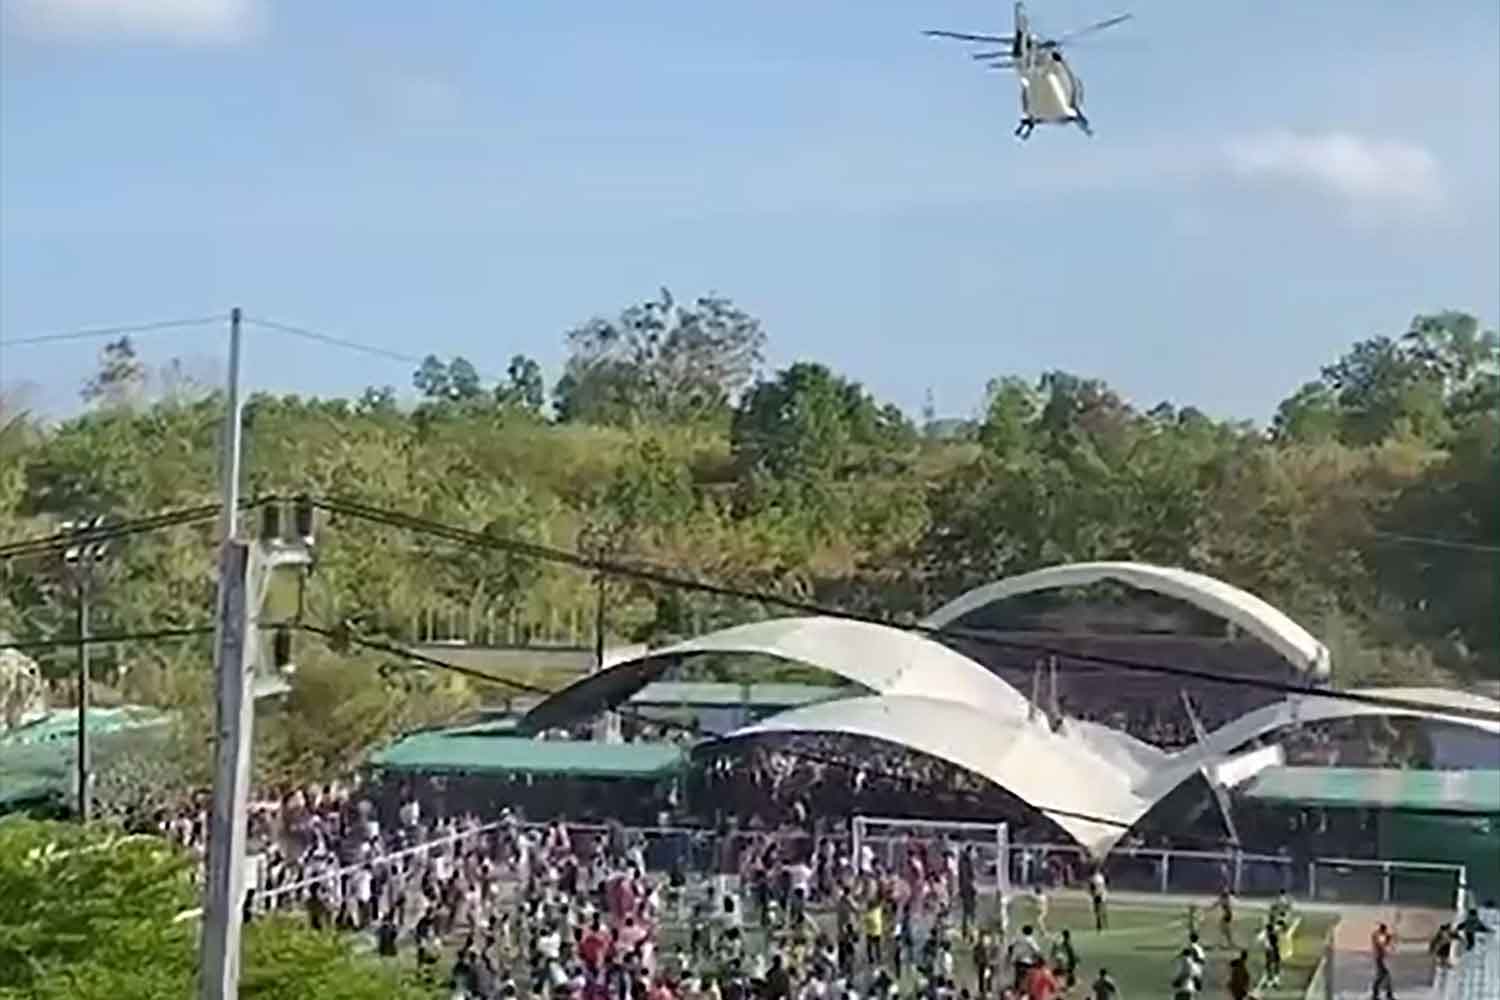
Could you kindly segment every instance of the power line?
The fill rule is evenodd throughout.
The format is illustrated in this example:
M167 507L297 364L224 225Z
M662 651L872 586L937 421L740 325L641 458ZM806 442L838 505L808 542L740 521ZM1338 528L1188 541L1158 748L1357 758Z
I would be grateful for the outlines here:
M1401 711L1433 712L1482 721L1500 721L1500 713L1463 706L1437 706L1429 703L1360 692L1345 691L1244 676L1228 677L1209 671L1070 650L1046 644L1006 639L991 630L923 626L830 607L769 592L746 590L682 577L655 567L626 564L538 544L476 532L411 515L336 498L318 498L314 504L329 513L349 516L447 540L467 547L487 549L647 583L784 608L802 613L900 629L940 640L947 638L963 639L987 646L1129 671L1192 679L1221 685L1249 687L1281 694L1340 700ZM46 553L82 543L103 541L213 519L221 512L217 504L181 510L76 534L66 533L0 546L0 559ZM264 497L242 502L242 509L254 508L276 498Z
M403 353L350 338L326 333L304 326L256 317L245 317L245 323L330 346L421 368L428 358ZM476 369L475 373L481 380L499 383L505 381L504 377Z
M0 649L14 649L22 652L47 650L57 648L72 648L82 645L107 645L119 643L153 642L212 634L216 626L202 625L159 629L137 632L92 633L83 638L77 636L44 640L0 641Z
M353 340L324 333L304 327L255 317L245 317L244 321L248 324L280 332L312 341L398 362L420 366L425 359Z
M1417 536L1377 530L1371 532L1375 537L1405 544L1479 553L1500 555L1500 545L1494 545L1473 541L1422 536Z
M1344 700L1392 710L1441 713L1483 721L1500 722L1500 712L1457 706L1438 706L1420 701L1242 676L1227 677L1210 671L1080 652L1040 643L1004 639L991 630L938 627L898 622L765 592L751 591L681 577L657 568L625 564L542 545L470 531L412 515L372 507L347 500L320 498L313 503L326 511L442 538L465 546L515 554L595 572L678 589L777 606L802 613L900 629L938 639L953 638L969 640L989 647L1046 655L1123 670L1180 677L1233 686L1252 687L1281 694Z
M63 532L46 536L0 544L0 560L43 554L62 550L79 544L92 544L214 519L223 512L219 504L213 504L173 510L132 520L110 523L80 532ZM240 504L240 510L253 509L275 498L264 497L245 501Z
M20 346L120 336L227 322L228 314L218 314L211 316L92 328L22 337L0 340L0 347Z

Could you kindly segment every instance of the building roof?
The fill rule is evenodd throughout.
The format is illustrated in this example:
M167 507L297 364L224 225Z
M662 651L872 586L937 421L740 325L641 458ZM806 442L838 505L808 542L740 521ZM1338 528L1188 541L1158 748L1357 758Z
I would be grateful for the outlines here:
M1264 642L1294 666L1316 676L1326 677L1331 671L1330 651L1304 628L1266 601L1216 578L1183 569L1128 562L1091 562L1060 565L1002 579L965 593L927 616L923 623L936 629L948 626L974 610L999 601L1039 591L1086 585L1108 580L1182 600L1226 620Z
M509 730L479 725L411 734L371 756L370 766L384 770L441 773L500 774L541 774L572 777L649 779L665 776L679 769L685 760L684 748L674 744L642 743L613 744L591 741L539 740L500 734Z
M1337 808L1374 808L1401 811L1500 815L1500 770L1443 771L1369 768L1280 766L1266 769L1250 780L1239 793L1253 800Z
M629 699L631 704L659 706L720 707L791 708L844 696L853 693L846 687L786 683L745 684L722 682L671 682L657 681L647 685Z

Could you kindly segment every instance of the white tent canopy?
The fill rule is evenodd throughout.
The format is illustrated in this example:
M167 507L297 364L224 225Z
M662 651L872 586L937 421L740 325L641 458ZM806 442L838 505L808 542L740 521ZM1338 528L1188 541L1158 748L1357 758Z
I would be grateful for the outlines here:
M968 613L992 603L1033 592L1086 585L1110 580L1184 601L1228 621L1262 641L1299 669L1320 678L1330 674L1329 650L1301 626L1279 610L1254 595L1219 580L1187 570L1128 562L1091 562L1056 566L1007 578L976 588L940 607L924 620L924 624L937 629L949 626Z
M780 714L730 734L727 741L767 734L814 733L843 733L886 741L942 759L988 779L1044 813L1088 849L1103 853L1153 804L1135 793L1129 775L1083 742L1052 731L1042 716L1030 721L1024 716L1001 719L962 703L918 696L857 697L818 704ZM1095 822L1083 817L1097 817L1105 822Z

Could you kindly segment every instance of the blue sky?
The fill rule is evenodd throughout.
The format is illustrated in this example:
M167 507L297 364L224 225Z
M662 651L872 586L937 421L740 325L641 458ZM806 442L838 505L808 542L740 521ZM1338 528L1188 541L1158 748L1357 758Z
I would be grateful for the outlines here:
M1011 138L1018 105L1011 78L975 68L961 46L922 39L920 29L1005 30L1010 5L963 0L698 5L677 0L593 3L204 0L0 0L0 338L226 311L228 306L411 354L463 354L494 373L516 352L536 355L555 376L567 328L670 286L680 297L718 290L765 320L772 364L820 359L915 413L929 388L943 414L972 413L990 376L1062 368L1106 378L1144 406L1166 397L1227 416L1267 419L1275 403L1360 336L1399 331L1414 312L1454 306L1500 321L1500 14L1492 0L1399 4L1130 0L1137 20L1074 50L1097 136L1044 128L1024 147ZM246 365L251 387L327 394L410 380L406 366L255 330ZM30 384L30 399L54 413L72 406L98 343L0 348L0 384ZM179 355L210 368L224 338L213 329L142 338L150 359ZM1103 0L1038 0L1030 9L1041 30L1060 32L1118 11Z

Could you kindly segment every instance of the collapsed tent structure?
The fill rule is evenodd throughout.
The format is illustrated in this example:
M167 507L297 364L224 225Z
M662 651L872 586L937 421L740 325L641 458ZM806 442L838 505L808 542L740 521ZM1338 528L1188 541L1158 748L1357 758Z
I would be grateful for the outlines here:
M1041 570L978 588L945 605L923 622L925 635L895 627L829 617L789 617L729 628L616 663L549 697L521 720L521 731L537 732L618 707L685 657L716 653L760 654L807 664L835 674L859 689L852 695L793 708L727 734L720 742L790 734L843 734L885 742L935 757L986 779L1044 814L1088 851L1102 856L1174 789L1200 774L1219 781L1249 779L1257 768L1280 762L1273 754L1235 767L1235 754L1278 730L1298 723L1370 715L1406 715L1467 726L1500 740L1500 723L1451 712L1479 707L1500 714L1500 703L1454 692L1427 689L1380 692L1415 704L1403 711L1333 696L1295 695L1255 710L1203 734L1190 748L1171 753L1108 725L1039 711L1035 703L984 665L939 641L941 631L981 606L1039 590L1112 581L1186 601L1248 633L1272 649L1310 686L1327 681L1331 666L1328 648L1290 618L1253 595L1198 573L1132 563L1086 563Z

